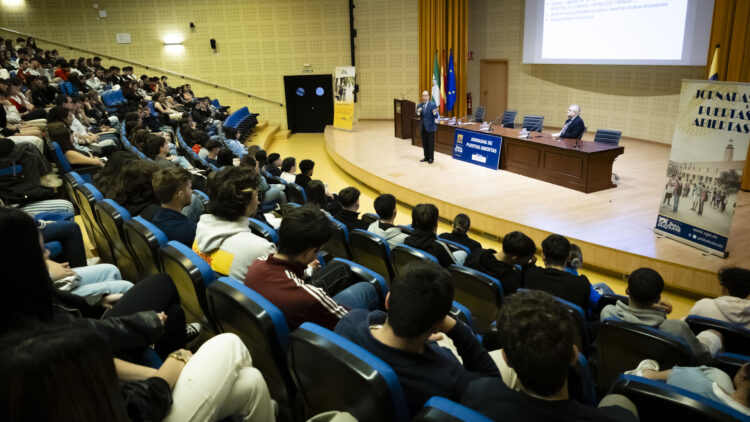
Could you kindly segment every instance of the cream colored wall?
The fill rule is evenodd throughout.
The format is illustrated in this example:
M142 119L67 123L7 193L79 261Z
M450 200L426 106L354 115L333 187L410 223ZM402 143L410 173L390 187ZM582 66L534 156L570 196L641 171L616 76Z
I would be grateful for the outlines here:
M301 74L304 63L310 63L315 74L334 73L335 66L350 65L348 0L297 0L275 1L218 0L214 1L97 1L100 10L106 10L107 18L99 18L92 0L26 0L23 7L16 9L0 6L0 25L70 45L166 69L224 85L284 103L283 75ZM392 118L392 98L417 84L417 3L388 0L359 1L355 10L355 21L359 35L357 42L357 70L361 93L358 108L358 118ZM191 82L197 95L217 97L234 109L247 105L252 111L261 113L261 119L286 126L285 108L199 83ZM173 47L164 47L163 42L172 33L184 39L182 51L172 52ZM115 33L130 32L132 44L115 44ZM91 55L59 48L65 58ZM211 37L217 40L219 54L213 54L209 44ZM135 74L158 74L152 70L136 68ZM176 77L170 77L172 86L180 83ZM189 22L195 22L196 30L189 30ZM104 60L105 65L122 63Z
M401 93L406 93L406 98L416 102L419 101L418 82L418 4L416 0L399 1L395 0L355 0L356 55L357 79L360 86L360 93L358 97L358 118L363 119L393 119L393 98L400 98Z
M622 130L624 136L671 144L678 104L681 78L702 79L706 70L702 67L660 66L622 66L540 65L522 64L524 19L524 0L471 0L469 4L469 50L474 50L474 60L469 62L467 88L473 95L475 109L478 104L480 59L509 59L509 107L519 111L518 122L526 114L545 115L545 126L562 127L568 105L576 103L581 106L583 118L591 134L598 128ZM575 41L571 40L572 49Z

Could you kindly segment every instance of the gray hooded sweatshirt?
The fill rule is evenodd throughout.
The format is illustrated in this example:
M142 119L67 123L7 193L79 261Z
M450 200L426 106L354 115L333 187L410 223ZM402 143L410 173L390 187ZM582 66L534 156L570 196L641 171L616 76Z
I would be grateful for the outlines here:
M642 309L632 308L621 301L617 301L616 305L608 305L601 311L600 319L615 318L630 323L642 325L655 328L666 333L677 337L683 340L688 344L691 353L697 364L706 364L712 360L712 352L721 350L721 340L714 334L707 332L703 332L696 336L691 330L685 321L679 320L667 319L663 311L655 309Z
M404 240L409 236L406 233L402 233L400 228L396 226L387 228L386 230L381 229L379 225L379 221L375 221L368 227L368 231L384 238L388 241L390 249L392 249L396 246L404 243Z

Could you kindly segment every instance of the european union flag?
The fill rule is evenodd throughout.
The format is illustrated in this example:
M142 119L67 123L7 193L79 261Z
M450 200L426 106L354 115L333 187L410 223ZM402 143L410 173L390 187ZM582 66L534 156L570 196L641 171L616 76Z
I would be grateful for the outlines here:
M451 48L449 59L448 70L447 86L446 107L447 110L452 110L456 100L456 80L454 68L453 52Z

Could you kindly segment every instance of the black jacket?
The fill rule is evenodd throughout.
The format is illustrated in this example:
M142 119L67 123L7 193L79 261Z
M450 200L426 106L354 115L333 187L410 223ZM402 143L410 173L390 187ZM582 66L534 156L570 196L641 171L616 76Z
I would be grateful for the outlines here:
M404 244L420 249L433 255L437 258L441 266L446 267L456 263L448 247L438 241L435 233L416 229L410 236L405 239Z
M523 278L523 272L514 266L506 263L495 258L496 251L489 249L478 249L470 254L465 261L464 265L498 279L501 283L503 287L504 295L508 295L514 292L522 286Z

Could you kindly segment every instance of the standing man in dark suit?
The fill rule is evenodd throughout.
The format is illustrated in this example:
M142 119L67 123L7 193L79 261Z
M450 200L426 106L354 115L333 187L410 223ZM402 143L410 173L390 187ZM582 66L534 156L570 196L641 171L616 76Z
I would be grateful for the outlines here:
M422 91L422 102L417 107L416 114L420 117L421 123L421 135L424 153L424 158L419 162L428 162L430 165L434 160L434 138L437 127L436 122L439 117L438 109L435 103L430 100L428 91Z
M586 129L583 121L580 116L580 107L576 104L572 104L567 111L567 119L563 127L559 133L552 135L555 137L563 138L580 139Z

